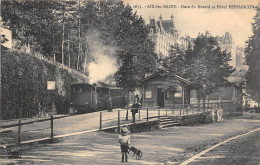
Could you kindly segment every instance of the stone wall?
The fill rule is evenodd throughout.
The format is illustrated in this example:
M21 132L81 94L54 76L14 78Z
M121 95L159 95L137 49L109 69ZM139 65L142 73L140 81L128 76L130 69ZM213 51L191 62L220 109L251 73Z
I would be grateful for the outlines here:
M192 125L199 124L212 123L212 116L211 112L204 112L199 114L195 114L184 116L174 117L172 118L176 121L182 126Z
M143 132L150 131L154 130L159 129L159 120L155 120L157 121L151 121L139 123L135 123L127 124L120 126L121 127L118 126L107 128L102 129L103 131L113 133L120 133L121 128L125 126L126 126L131 133Z
M60 114L67 113L68 101L70 93L70 88L71 84L83 82L87 83L89 81L87 77L80 74L76 74L76 71L72 71L61 65L57 65L56 63L51 63L45 60L32 56L28 54L15 51L2 50L2 79L1 100L0 119L4 119L27 118L38 116L43 116L47 114L53 114L58 113ZM47 90L47 81L55 81L55 90Z

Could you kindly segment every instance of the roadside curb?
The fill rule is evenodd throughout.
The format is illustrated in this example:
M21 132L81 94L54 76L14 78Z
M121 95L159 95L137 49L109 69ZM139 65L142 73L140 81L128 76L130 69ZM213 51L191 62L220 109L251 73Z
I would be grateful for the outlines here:
M42 118L40 117L35 119L35 120L28 121L22 120L24 121L26 122L21 123L21 125L32 124L36 122L42 122L50 120L50 118L51 116L47 117L42 117ZM76 113L73 113L69 114L53 115L53 119L59 119L72 116L83 115L81 114ZM0 129L9 128L18 126L18 123L12 123L14 124L0 125ZM98 112L102 112L107 111L109 110L104 110L100 111L95 111ZM13 119L12 120L16 121L19 119ZM112 109L115 110L119 110L117 109ZM127 110L125 109L120 109L123 110Z
M19 144L11 144L6 146L4 145L0 145L0 150L4 150L13 147L20 147L26 145L40 144L47 143L55 142L56 140L68 137L79 135L92 132L104 131L108 129L115 128L116 128L120 126L111 126L109 127L105 127L101 129L94 129L88 130L77 132L61 135L54 136L53 138L48 137L44 138L31 140L27 141L24 141ZM136 123L130 123L119 125L121 126L120 127L127 126L134 125L142 123L146 123L144 122L140 122Z
M213 144L208 144L208 145L198 152L196 153L186 152L181 155L180 156L181 159L175 159L175 161L167 161L163 163L160 163L160 165L177 165L175 164L182 165L186 165L190 163L192 159L199 158L197 157L204 155L206 151L207 152L219 146L223 145L223 144L232 140L248 134L258 130L260 129L259 125L254 127L250 128L246 130L238 132L232 135L226 136L222 139L217 142L211 143Z
M234 136L228 139L223 141L208 148L193 156L187 160L186 160L179 165L187 165L192 162L196 160L195 159L199 158L200 157L210 151L230 141L246 135L254 132L260 129L260 127L257 128L253 129L252 129L242 133L243 134L240 134L236 136Z
M44 117L46 118L38 119L34 120L21 123L21 125L31 124L37 122L42 122L50 120L50 118ZM15 124L11 124L0 126L0 129L9 128L18 126L18 123L13 123ZM53 119L58 119L67 117L72 116L74 115L63 115L61 116L53 116Z
M13 147L18 147L18 146L20 147L25 145L29 145L47 143L55 142L55 140L56 140L67 137L78 135L86 133L93 132L102 131L98 129L92 129L94 130L89 130L85 131L77 132L69 134L59 135L55 136L52 138L48 137L44 138L31 140L27 141L24 141L19 144L11 144L6 146L4 145L0 145L0 150L2 150Z

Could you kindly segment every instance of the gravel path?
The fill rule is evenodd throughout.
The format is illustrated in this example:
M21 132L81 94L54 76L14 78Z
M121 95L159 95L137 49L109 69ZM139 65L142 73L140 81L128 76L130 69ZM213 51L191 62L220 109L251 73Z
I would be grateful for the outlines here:
M168 129L161 130L157 130L150 132L131 134L131 146L134 146L139 149L144 153L142 160L137 160L130 155L129 162L124 164L157 164L165 162L173 162L170 164L178 164L206 148L240 133L255 127L260 127L260 119L245 116L242 118L232 119L210 124L191 126L186 126L172 127ZM119 144L117 142L118 135L116 134L101 132L95 132L91 133L85 134L79 136L75 136L64 139L58 143L35 146L24 150L22 159L8 160L6 153L0 153L0 163L4 164L12 162L18 164L23 164L27 163L36 164L111 164L122 164Z

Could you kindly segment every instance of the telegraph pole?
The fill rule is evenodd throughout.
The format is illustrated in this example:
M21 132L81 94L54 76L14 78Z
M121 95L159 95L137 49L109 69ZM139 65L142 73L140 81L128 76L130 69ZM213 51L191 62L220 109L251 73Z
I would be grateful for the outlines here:
M1 81L2 83L2 78L1 65L2 65L1 61L1 57L2 49L1 51L2 44L1 42L0 49L0 121L2 118L2 105L1 107L2 103L2 94L1 96L2 90L2 86ZM1 18L0 22L0 26L2 26L2 22L1 11L0 13L0 18ZM0 8L1 6L1 0L0 1Z

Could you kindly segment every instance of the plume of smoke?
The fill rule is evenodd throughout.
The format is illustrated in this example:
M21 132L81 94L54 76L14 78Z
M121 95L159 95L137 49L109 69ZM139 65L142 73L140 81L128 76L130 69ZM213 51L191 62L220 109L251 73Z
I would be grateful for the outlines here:
M114 58L116 50L116 48L112 46L102 44L99 33L96 31L90 31L86 37L86 39L89 49L89 56L90 56L92 60L90 62L88 66L89 78L89 83L95 83L99 81L105 81L107 77L113 74L118 70L117 65L116 59Z

